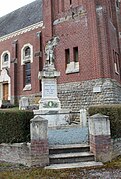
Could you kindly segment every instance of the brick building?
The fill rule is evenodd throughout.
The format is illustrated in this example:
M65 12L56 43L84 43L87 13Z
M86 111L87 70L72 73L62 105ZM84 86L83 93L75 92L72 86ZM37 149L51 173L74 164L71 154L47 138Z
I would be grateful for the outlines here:
M0 79L0 104L7 100L14 104L23 96L28 96L31 104L37 103L41 95L41 81L38 80L38 72L42 70L45 59L44 48L48 40L49 40L54 36L59 36L60 40L55 50L55 67L61 74L58 80L58 94L62 104L62 106L73 110L78 110L83 107L88 107L89 105L100 104L114 104L121 103L121 55L120 51L121 45L121 5L120 0L60 0L37 0L19 9L0 18L0 53L1 61L0 66L1 70Z

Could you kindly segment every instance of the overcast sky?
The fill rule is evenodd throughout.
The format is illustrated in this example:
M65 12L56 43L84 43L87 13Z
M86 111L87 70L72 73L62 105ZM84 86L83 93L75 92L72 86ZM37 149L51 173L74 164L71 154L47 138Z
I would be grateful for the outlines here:
M9 13L10 12L14 11L14 10L19 8L34 1L35 0L0 0L0 17L4 15Z

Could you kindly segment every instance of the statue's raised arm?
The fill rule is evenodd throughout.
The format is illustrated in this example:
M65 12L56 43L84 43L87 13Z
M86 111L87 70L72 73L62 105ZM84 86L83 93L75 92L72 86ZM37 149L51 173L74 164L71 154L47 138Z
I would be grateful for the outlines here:
M57 45L59 41L59 37L54 37L48 41L45 47L45 49L46 61L48 65L53 65L54 63L54 49L56 45Z

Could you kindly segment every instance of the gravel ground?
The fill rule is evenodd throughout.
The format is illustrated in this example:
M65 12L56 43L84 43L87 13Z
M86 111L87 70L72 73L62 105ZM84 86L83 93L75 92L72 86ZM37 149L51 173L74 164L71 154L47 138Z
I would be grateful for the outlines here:
M63 178L67 179L121 179L121 168L103 168L83 169L79 168L81 169L75 169L71 170L65 169L67 170L61 170L57 177L54 176L57 171L58 170L53 171L53 177L43 176L39 177L42 179L59 179ZM0 165L0 173L6 171L17 171L18 169L18 172L22 171L23 169L25 170L26 168L29 174L28 179L31 178L31 173L29 172L30 168L29 168L15 164L9 164L2 162L2 163L0 162L3 166ZM34 179L38 178L39 172L37 176L32 175L32 176ZM68 177L64 174L67 173L68 173ZM45 172L45 176L47 173L48 172ZM45 171L44 168L43 171ZM7 177L6 179L8 179ZM22 179L24 179L23 177ZM32 168L31 169L32 171ZM34 171L34 168L33 169ZM38 169L39 171L39 168ZM41 176L41 173L40 174ZM26 179L26 176L25 177Z
M121 169L94 169L96 170L92 169L94 170L90 170L86 171L85 169L85 174L88 179L121 179ZM85 179L85 175L84 178Z
M50 145L54 145L59 144L57 145L72 144L78 144L83 143L81 144L85 143L88 144L88 129L87 127L83 128L82 128L79 126L75 127L75 126L72 127L60 129L49 129L48 132L48 140Z

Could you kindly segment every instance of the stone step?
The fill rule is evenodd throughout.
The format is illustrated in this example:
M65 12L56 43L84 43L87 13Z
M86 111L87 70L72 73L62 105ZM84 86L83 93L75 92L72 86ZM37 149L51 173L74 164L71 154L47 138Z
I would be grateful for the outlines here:
M101 166L104 164L102 162L98 162L92 161L90 162L83 162L73 163L59 164L53 164L49 166L45 167L45 169L61 169L76 168L83 168L87 167L85 168L90 167L96 167Z
M88 152L90 150L90 146L86 144L71 144L69 145L57 145L49 146L49 153L52 154L69 153L76 152Z
M69 153L53 154L49 155L50 164L59 164L72 163L81 162L94 161L94 155L92 153L88 152L71 152L73 153Z

